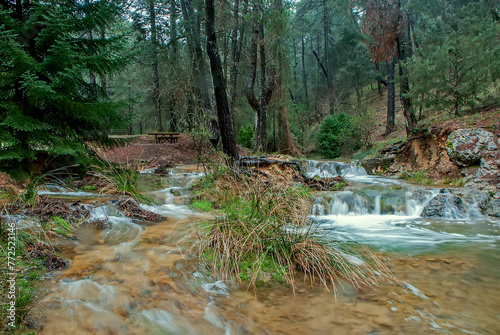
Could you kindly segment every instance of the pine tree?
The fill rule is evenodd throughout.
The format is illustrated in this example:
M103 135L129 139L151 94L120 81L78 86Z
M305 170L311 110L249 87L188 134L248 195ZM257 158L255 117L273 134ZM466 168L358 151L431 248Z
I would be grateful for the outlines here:
M418 36L423 46L420 51L420 55L408 64L409 71L415 74L412 78L412 91L411 96L419 106L443 108L458 117L463 106L473 107L480 99L480 94L493 82L499 78L499 70L500 48L497 43L500 32L500 25L481 7L481 3L463 5L453 17L452 24L437 21L432 23L433 29L429 29L429 33L422 31Z
M130 121L120 115L121 103L109 101L106 92L94 81L97 76L104 78L123 68L128 59L120 55L123 39L119 36L107 37L95 32L110 31L120 12L118 5L106 0L82 3L51 0L41 3L3 1L0 8L0 100L0 169L12 173L29 172L33 165L43 166L60 155L81 156L89 152L89 144L111 145L116 143L107 138L108 129L126 125Z

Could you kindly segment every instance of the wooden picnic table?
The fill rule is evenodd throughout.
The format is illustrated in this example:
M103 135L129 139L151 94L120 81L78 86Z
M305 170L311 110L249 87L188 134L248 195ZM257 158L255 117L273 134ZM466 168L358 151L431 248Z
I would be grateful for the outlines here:
M155 137L155 141L158 145L158 143L163 143L167 142L172 143L177 143L177 139L180 138L180 133L176 132L157 132L153 133L148 133L148 135L154 135Z

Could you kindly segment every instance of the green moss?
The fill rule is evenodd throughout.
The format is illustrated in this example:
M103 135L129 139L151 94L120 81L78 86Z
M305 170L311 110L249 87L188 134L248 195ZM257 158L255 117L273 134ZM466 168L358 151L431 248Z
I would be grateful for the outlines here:
M453 150L453 146L450 140L447 140L445 144L445 146L451 150L452 148Z

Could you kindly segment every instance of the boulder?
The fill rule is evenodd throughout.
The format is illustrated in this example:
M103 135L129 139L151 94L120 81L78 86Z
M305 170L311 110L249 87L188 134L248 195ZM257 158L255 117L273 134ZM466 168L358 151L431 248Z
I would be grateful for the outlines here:
M456 164L460 166L465 166L476 165L480 162L482 158L494 158L498 153L498 144L497 137L492 133L482 129L458 129L450 134L446 142L446 150L451 160Z
M497 193L500 189L500 157L495 159L485 158L481 159L481 162L479 167L466 182L466 186L474 187L479 190L490 191L488 192Z
M487 207L490 200L490 196L489 192L485 191L481 191L474 188L464 188L462 189L458 189L451 191L456 195L460 196L468 203L472 204L476 204L479 209L484 213Z
M450 194L439 194L432 198L429 202L424 208L422 213L422 217L437 218L437 217L460 218L465 214L466 207L464 202L462 198L458 196Z
M500 199L494 199L490 201L487 208L487 214L488 214L495 217L500 217Z

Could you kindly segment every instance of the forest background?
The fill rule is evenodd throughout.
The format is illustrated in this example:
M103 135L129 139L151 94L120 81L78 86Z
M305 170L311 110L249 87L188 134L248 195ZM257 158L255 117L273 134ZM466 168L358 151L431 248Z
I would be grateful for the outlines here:
M0 143L0 166L11 173L25 174L43 162L58 156L68 156L83 159L95 143L107 146L117 144L110 134L139 134L155 131L187 132L215 140L233 133L238 143L257 152L280 152L298 156L302 154L319 154L326 158L351 155L358 149L372 146L374 128L379 125L369 97L379 94L386 102L385 134L391 134L395 128L395 115L402 113L407 136L419 131L419 122L430 113L456 118L468 110L499 104L500 50L500 6L497 0L458 1L444 0L312 0L290 1L241 0L229 1L174 0L28 1L1 0L0 5ZM219 73L209 61L210 46L215 46L220 65ZM222 95L226 97L226 114L217 113ZM210 39L211 23L217 39L215 45ZM221 122L221 114L229 117Z

